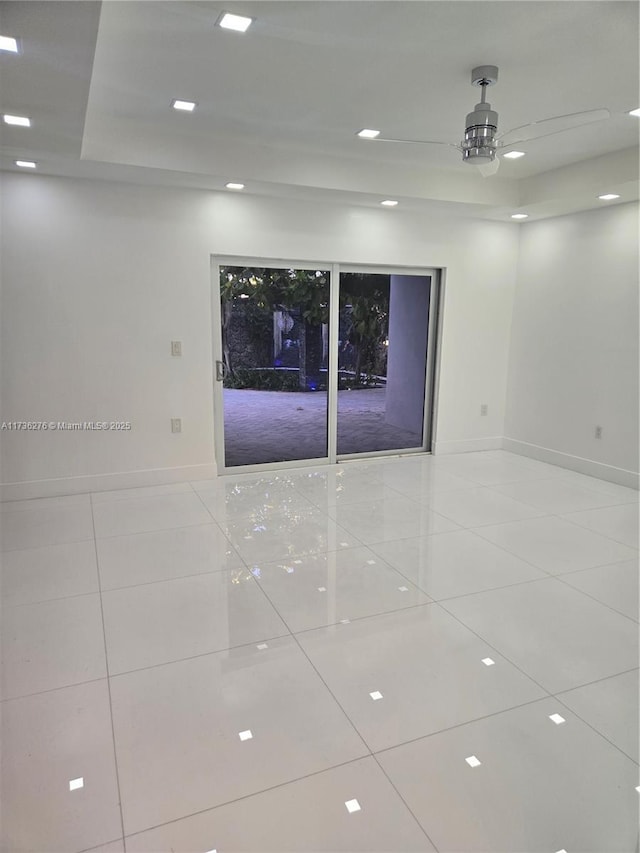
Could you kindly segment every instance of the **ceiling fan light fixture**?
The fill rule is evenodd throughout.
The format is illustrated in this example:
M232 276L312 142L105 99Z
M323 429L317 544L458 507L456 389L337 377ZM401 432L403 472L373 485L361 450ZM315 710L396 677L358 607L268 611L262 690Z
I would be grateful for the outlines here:
M223 12L217 22L218 26L225 29L229 29L238 32L245 33L252 23L254 19L250 17L242 16L227 12Z
M380 135L380 131L373 129L365 128L359 131L355 134L359 137L369 139L373 139Z
M524 156L525 156L525 152L517 151L513 151L505 153L502 155L504 158L513 159L518 159Z

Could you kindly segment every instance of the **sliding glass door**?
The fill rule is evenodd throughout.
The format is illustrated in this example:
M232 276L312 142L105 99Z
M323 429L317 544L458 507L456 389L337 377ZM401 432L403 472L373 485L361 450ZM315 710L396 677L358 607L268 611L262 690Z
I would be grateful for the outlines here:
M432 276L349 272L340 272L340 292L337 415L337 454L343 455L424 448L425 385L427 371L429 308Z
M328 269L285 268L221 265L219 271L222 358L216 364L217 378L222 381L224 425L224 465L230 467L309 459L320 459L328 457L328 348L330 273Z
M214 407L218 468L251 470L270 464L285 466L303 461L330 462L355 456L429 451L435 355L437 276L435 271L347 267L335 264L311 264L213 258L215 382Z

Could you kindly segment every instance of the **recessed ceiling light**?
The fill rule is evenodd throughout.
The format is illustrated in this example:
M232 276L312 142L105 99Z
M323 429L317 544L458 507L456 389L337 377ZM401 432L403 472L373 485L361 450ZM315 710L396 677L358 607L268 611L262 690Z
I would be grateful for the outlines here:
M16 160L15 165L22 168L36 168L36 162L32 161L20 160Z
M380 204L384 206L393 207L398 205L398 201L396 200L392 200L388 199L390 200L385 200L380 203Z
M257 645L257 649L262 650L264 650L268 648L268 644L266 643L262 643Z
M225 185L227 189L236 190L241 190L245 188L245 185L241 183L230 182Z
M528 214L520 213L515 213L517 214L512 214L511 217L513 219L523 219L528 218Z
M327 592L326 587L322 586L321 586L317 588L319 592Z
M13 37L3 36L0 35L0 50L14 53L18 53L19 51L17 40Z
M523 156L525 156L525 152L517 151L512 151L506 153L502 155L504 158L513 159L517 159Z
M357 799L353 799L348 801L345 801L345 805L349 813L353 813L361 810L361 807Z
M486 666L491 666L495 664L495 661L489 657L482 659L482 663Z
M356 133L356 135L362 138L366 138L371 139L375 138L381 134L379 130L365 128Z
M28 117L12 115L8 114L3 114L3 120L6 124L19 126L30 127L31 125L31 121Z
M69 790L71 791L83 788L84 784L84 781L82 777L75 779L69 781Z
M217 23L220 27L244 33L249 27L253 21L253 18L247 17L226 12L221 15Z
M252 739L253 737L251 730L246 730L239 733L239 737L241 741Z
M640 117L640 108L632 110L629 113L629 115Z
M559 714L555 713L549 716L550 721L551 720L557 725L559 725L565 722L565 718L564 718Z
M404 592L408 591L408 588L405 586L402 586L398 587L398 589L399 591Z
M193 112L196 106L196 102L193 102L180 99L174 99L170 105L176 110L189 112Z
M369 694L372 700L376 701L381 699L384 697L383 696L380 691L374 691Z
M474 754L471 756L466 758L465 761L472 767L476 767L481 765L481 763Z
M601 200L613 200L621 197L620 196L619 194L608 193L610 194L604 194L597 197Z

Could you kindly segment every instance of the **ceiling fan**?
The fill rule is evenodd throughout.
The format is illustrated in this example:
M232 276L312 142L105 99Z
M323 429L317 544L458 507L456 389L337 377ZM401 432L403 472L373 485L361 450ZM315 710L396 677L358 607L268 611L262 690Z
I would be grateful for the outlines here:
M481 174L485 177L497 173L500 163L498 151L520 143L559 133L591 123L604 120L610 117L609 110L602 108L561 115L526 124L502 133L498 133L498 114L486 100L486 89L498 81L498 67L490 65L483 65L473 69L471 75L471 84L482 88L481 100L466 117L464 138L459 144L437 141L369 137L372 141L410 144L445 145L455 148L463 154L463 162L477 165Z

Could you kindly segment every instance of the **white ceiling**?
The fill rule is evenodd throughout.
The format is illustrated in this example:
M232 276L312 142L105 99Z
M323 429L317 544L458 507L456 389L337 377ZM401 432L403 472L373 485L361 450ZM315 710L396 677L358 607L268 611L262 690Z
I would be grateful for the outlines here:
M231 2L155 2L35 2L0 2L0 33L21 38L21 55L0 54L1 111L31 116L32 128L2 127L0 166L15 170L14 159L36 159L40 172L218 189L231 180L245 182L246 192L375 205L383 198L398 198L405 210L439 210L502 219L525 208L532 219L597 206L599 192L621 192L621 203L638 197L638 119L626 114L638 106L638 3L632 2L494 0L295 0ZM528 154L517 161L503 161L498 175L484 180L452 147L395 145L359 140L354 133L364 126L380 129L383 135L460 142L466 115L479 98L479 90L470 85L470 69L479 64L498 64L501 76L487 96L500 116L500 131L558 114L608 107L610 120L518 146ZM256 18L244 36L214 26L223 9ZM169 108L173 97L198 101L196 113L182 114Z

